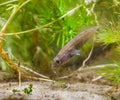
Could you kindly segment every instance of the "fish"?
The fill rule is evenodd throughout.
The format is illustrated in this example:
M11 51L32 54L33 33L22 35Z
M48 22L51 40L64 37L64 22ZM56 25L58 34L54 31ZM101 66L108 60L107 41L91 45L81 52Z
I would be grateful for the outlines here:
M69 42L61 49L53 60L52 63L52 67L62 66L63 65L71 58L76 55L80 55L80 50L79 50L86 42L93 34L100 26L98 25L99 26L94 26L90 28L85 30L86 31L83 31L78 34Z

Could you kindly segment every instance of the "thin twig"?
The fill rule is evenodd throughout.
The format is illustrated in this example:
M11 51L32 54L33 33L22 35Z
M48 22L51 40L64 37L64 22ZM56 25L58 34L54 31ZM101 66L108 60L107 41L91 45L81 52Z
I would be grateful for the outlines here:
M33 79L43 81L51 82L55 82L55 80L48 79L35 77L31 76L29 76L25 75L24 77L31 79Z
M113 67L111 66L115 67L119 67L118 66L117 64L104 64L102 65L90 66L86 68L80 70L76 70L79 72L92 70L103 68L108 67Z
M21 71L18 71L18 78L19 76L18 80L19 78L19 84L18 82L20 88L22 82L21 79Z
M25 69L25 70L30 72L43 78L49 79L47 78L50 78L46 76L38 73L29 68L26 67L22 65L21 65L18 67Z
M20 87L22 82L21 79L21 71L18 71L18 75L19 79L18 77L19 81L19 87ZM20 61L18 64L18 67L20 67Z

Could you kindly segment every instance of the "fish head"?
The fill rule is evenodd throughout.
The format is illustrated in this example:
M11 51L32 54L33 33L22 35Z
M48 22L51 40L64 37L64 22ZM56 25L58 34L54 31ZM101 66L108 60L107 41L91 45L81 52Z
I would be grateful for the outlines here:
M80 51L75 49L74 49L72 50L71 50L67 52L66 53L61 55L57 55L53 60L52 65L52 67L55 67L63 65L68 62L69 59L75 55L80 55Z
M69 57L67 56L69 55L64 54L66 55L60 56L56 56L53 60L52 66L55 67L60 66L65 64Z
M59 57L57 56L53 59L52 66L52 67L59 66L61 63L61 61Z

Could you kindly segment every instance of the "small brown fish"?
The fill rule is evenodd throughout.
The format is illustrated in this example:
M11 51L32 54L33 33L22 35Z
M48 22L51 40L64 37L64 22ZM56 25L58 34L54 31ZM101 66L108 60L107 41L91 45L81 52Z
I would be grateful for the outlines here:
M95 26L93 27L88 29L82 32L81 32L77 35L69 42L61 49L57 55L53 60L52 65L54 67L58 66L63 65L72 57L75 55L80 55L80 51L76 49L78 49L81 48L85 43L93 34L99 27L100 26Z

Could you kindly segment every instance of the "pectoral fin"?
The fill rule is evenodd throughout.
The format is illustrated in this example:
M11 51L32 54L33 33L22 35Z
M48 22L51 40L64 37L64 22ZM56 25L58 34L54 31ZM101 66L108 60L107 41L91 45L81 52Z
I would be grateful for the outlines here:
M71 51L71 56L78 55L80 55L80 50L74 49Z

